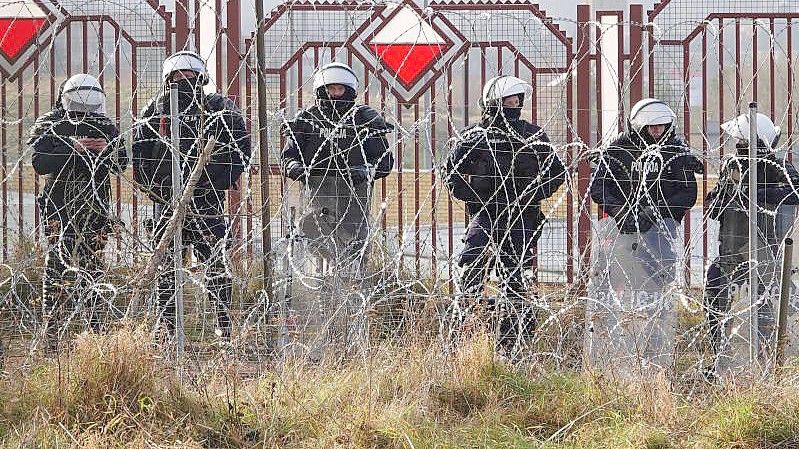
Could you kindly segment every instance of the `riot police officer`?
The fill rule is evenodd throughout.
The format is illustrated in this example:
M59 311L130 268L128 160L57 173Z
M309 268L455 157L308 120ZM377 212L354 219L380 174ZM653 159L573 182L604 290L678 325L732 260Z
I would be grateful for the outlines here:
M597 226L587 309L586 351L589 359L602 367L618 363L622 369L649 367L666 369L671 368L676 320L673 295L676 291L677 265L677 229L684 216L696 202L697 186L695 174L703 172L703 165L676 134L676 115L667 104L657 99L647 98L636 103L631 109L626 131L596 152L589 195L599 205L603 217Z
M366 262L366 251L369 232L369 209L374 181L388 176L393 168L394 160L385 135L394 128L378 112L366 105L356 105L358 79L350 67L342 63L333 62L322 67L315 73L313 84L317 103L301 112L283 128L288 142L280 155L284 176L302 184L305 205L299 225L301 234L309 240L312 252L323 257L340 270L346 271L350 277L358 277Z
M49 349L54 349L58 341L58 332L66 306L71 302L75 305L81 301L90 314L90 325L96 332L102 327L100 295L104 274L103 251L114 222L110 205L111 194L110 175L122 173L128 160L124 143L114 122L105 115L105 93L97 79L87 74L76 74L63 83L53 110L38 118L31 130L27 144L33 147L32 164L37 174L47 177L39 201L49 248L47 253L43 281L43 300L42 309Z
M305 243L305 258L296 253L289 256L302 259L292 264L290 279L298 279L297 285L286 305L297 318L291 321L302 322L303 333L295 333L311 359L359 353L367 339L366 312L370 295L366 272L370 233L369 214L374 182L389 175L395 163L386 136L393 128L380 114L369 106L356 104L358 80L352 69L345 64L333 62L318 69L314 75L313 84L316 100L314 105L300 112L284 126L283 132L287 140L281 155L281 162L284 175L299 184L302 197L299 222L291 234ZM300 293L303 286L312 285L311 290Z
M163 90L145 107L135 128L133 151L134 181L162 211L155 226L155 241L161 239L173 208L171 168L171 126L178 126L180 139L178 145L183 179L188 179L206 142L213 138L216 142L207 165L203 168L198 186L193 193L186 217L182 225L182 237L184 245L192 245L195 257L206 266L205 276L210 302L216 306L217 334L229 339L231 331L230 307L232 291L232 278L226 262L228 231L224 208L226 192L234 187L249 163L251 151L250 139L242 114L233 101L218 93L204 94L204 87L210 80L205 62L198 54L188 51L181 51L170 56L163 62L162 73ZM158 295L163 323L170 332L175 330L175 272L166 269L160 275L158 282ZM180 114L175 124L170 118L170 89L177 89L177 108ZM171 251L164 261L164 266L170 266Z
M708 194L706 200L710 218L719 222L719 255L708 268L705 290L705 303L710 330L710 341L714 356L718 357L727 345L728 332L723 329L729 324L733 287L748 284L749 270L756 270L759 281L759 293L762 302L758 307L757 314L762 356L774 347L774 308L772 304L778 286L777 267L777 255L780 244L792 222L793 216L781 222L781 209L786 206L799 204L799 174L792 164L774 154L781 133L768 116L758 113L756 125L757 133L757 192L749 192L749 117L746 113L721 125L723 132L735 140L735 152L722 158L718 184ZM757 218L756 266L749 266L749 240L748 229L750 221L748 206L750 193L757 198ZM708 374L718 374L722 366L714 366Z
M457 261L462 270L459 282L459 292L452 310L457 328L465 312L482 303L496 318L499 347L510 355L524 336L529 335L535 325L535 313L528 297L524 271L533 266L535 246L546 220L539 202L553 195L565 180L565 169L542 128L521 118L521 112L525 101L534 101L532 88L527 82L512 76L498 76L489 80L483 88L480 104L483 111L481 123L463 129L452 142L445 169L445 181L452 196L464 202L471 217L463 239L464 245ZM495 267L502 295L499 299L482 300L484 277Z

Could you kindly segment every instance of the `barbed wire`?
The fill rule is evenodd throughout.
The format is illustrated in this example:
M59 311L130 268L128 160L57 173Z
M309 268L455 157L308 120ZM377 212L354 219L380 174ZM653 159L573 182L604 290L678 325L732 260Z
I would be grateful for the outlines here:
M200 362L226 350L256 367L293 357L346 359L363 355L380 340L423 336L448 346L473 327L483 326L498 337L513 334L514 343L498 352L522 364L630 371L655 365L678 383L698 384L714 358L708 316L707 272L718 255L718 228L703 197L727 180L724 167L737 166L742 177L748 162L718 128L758 96L768 117L787 130L780 146L762 161L789 197L796 189L790 168L795 129L794 15L763 19L740 6L734 18L706 19L716 6L704 1L690 7L680 1L643 23L623 18L616 23L545 17L532 5L435 3L416 10L408 4L296 2L282 5L258 31L271 39L267 53L268 123L256 122L256 51L244 34L233 39L223 30L199 30L201 58L216 61L208 73L221 90L240 92L235 101L255 149L251 156L232 144L244 169L234 188L211 189L195 197L184 231L195 255L183 250L185 353L174 358ZM66 17L50 41L39 43L31 64L2 79L3 215L3 273L0 279L0 334L7 363L23 363L41 354L47 320L42 310L43 278L57 272L65 311L58 321L59 338L66 342L85 328L104 331L120 320L159 241L159 214L169 213L170 197L159 197L127 168L116 175L102 174L99 160L89 160L89 183L69 182L64 194L74 207L54 230L38 204L45 181L30 164L36 152L26 141L36 118L57 106L57 83L83 70L100 78L108 102L107 113L127 148L149 118L140 110L165 89L160 66L174 46L170 19L142 2L62 4ZM698 161L704 171L682 181L696 184L696 199L683 216L666 216L664 174L668 169L664 143L628 149L658 172L623 195L628 210L648 202L661 206L652 217L655 233L620 231L622 216L601 217L591 190L597 185L596 170L618 132L634 138L626 120L636 99L656 96L677 113L672 126L687 144L672 144ZM320 138L318 145L342 154L316 154L302 166L304 180L286 180L284 148L308 137L295 129L303 113L322 106L312 80L321 67L332 61L348 63L360 83L355 103L368 105L377 115L360 123L361 106L340 117L324 114L305 119ZM762 279L766 292L779 291L783 237L793 234L793 204L758 202ZM478 102L484 84L497 75L512 75L531 83L533 90L522 99L521 118L541 128L550 140L501 120L492 122ZM482 173L467 173L469 185L480 177L491 187L477 194L472 210L447 189L465 160L447 167L454 151L462 145L485 145ZM99 208L115 226L103 232L97 247L66 226L107 188L113 200ZM366 159L366 141L382 141L395 163L390 173L375 173L380 158L365 163L364 182L354 183L350 158ZM752 341L742 333L749 315L762 313L740 300L722 313L740 350ZM385 29L418 33L408 42L380 43L407 51L396 67L370 43ZM153 336L170 353L172 338L159 327L165 303L153 293L139 317L151 320ZM263 248L263 177L271 177L272 248ZM399 72L417 64L413 51L426 47L436 55L414 83L405 82ZM558 162L563 164L562 184L548 196L524 201L518 198L536 194ZM789 353L793 355L797 300L791 289ZM754 263L747 258L732 262L725 276L749 270ZM739 193L716 205L724 210L747 195L737 180ZM604 311L608 335L590 337ZM636 54L629 36L643 27L641 50ZM502 327L503 320L530 321L512 332ZM275 268L272 285L265 281L264 259ZM375 117L389 125L375 133L367 132ZM230 336L218 320L226 311L231 314ZM228 41L242 40L238 54L228 55ZM661 339L655 356L641 348L656 339ZM157 143L171 149L171 135L162 132ZM385 25L358 36L367 21ZM601 96L612 79L613 105ZM225 119L214 135L234 133ZM588 39L586 43L562 30L569 26ZM618 32L615 53L604 35ZM270 141L257 142L257 131L266 127ZM576 57L579 44L588 46L585 58ZM411 22L386 26L398 15ZM761 10L779 10L778 2L768 2ZM541 214L528 222L527 207ZM649 286L656 276L665 278L663 285ZM228 304L218 291L230 288ZM612 127L604 118L608 110L615 119ZM352 146L339 145L352 132ZM606 182L624 184L614 173ZM538 172L518 174L530 165ZM698 11L701 19L683 19Z

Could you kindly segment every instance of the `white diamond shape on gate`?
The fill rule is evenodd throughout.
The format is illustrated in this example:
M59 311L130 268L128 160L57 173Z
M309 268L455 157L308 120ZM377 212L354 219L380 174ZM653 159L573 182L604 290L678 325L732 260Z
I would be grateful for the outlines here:
M465 39L444 17L434 14L426 18L414 3L409 2L397 5L388 5L383 11L379 11L357 31L349 44L352 49L379 71L395 93L409 102L414 102L418 97L440 74L445 65L464 48ZM381 15L388 13L383 20L379 20Z
M64 18L64 13L56 6L40 0L17 0L6 2L0 2L0 71L10 78L14 78L17 73L30 59L32 55L36 53L37 46L47 41L47 39L55 33L57 26Z

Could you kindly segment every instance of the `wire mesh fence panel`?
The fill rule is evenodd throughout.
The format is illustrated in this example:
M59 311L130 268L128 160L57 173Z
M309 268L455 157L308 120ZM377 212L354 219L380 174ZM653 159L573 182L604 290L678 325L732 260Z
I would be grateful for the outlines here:
M252 20L254 4L237 0L223 2L81 1L21 0L0 5L1 204L0 341L8 367L67 350L81 331L106 332L131 319L143 323L161 352L192 375L227 355L255 374L298 359L320 362L362 359L384 343L431 342L448 354L477 331L491 334L497 355L525 366L649 376L653 372L690 389L707 379L753 369L769 372L775 364L780 313L787 316L785 355L796 356L797 306L791 260L783 267L787 237L792 237L799 176L793 167L798 14L780 2L662 1L648 12L639 4L620 12L575 5L570 16L554 18L537 5L512 2L294 2L277 5L261 23ZM750 131L749 102L762 114Z

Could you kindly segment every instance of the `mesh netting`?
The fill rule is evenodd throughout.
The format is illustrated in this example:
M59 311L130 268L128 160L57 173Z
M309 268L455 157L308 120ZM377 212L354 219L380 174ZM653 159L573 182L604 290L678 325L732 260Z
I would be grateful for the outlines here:
M27 1L57 30L20 59L11 58L11 44L31 18L17 15L0 37L4 71L0 88L2 171L0 346L7 367L66 352L80 331L103 333L130 321L142 322L161 354L190 372L223 353L254 372L299 359L322 363L361 359L383 343L425 342L441 346L442 361L474 333L490 334L495 355L522 365L567 370L588 369L626 375L657 373L688 389L731 372L772 369L777 362L777 328L787 335L784 355L796 357L797 306L791 257L783 266L787 238L792 237L799 178L791 163L797 114L794 98L798 15L782 2L670 1L637 15L589 11L553 20L532 4L435 2L423 7L414 4L297 2L279 5L258 30L231 37L236 14L252 15L252 3L203 5L187 2L190 30L173 29L174 14L149 1L61 2L58 14L53 3ZM205 59L214 58L207 75L221 94L195 91L170 99L161 66L174 49L194 49ZM105 97L104 115L87 119L84 111L65 111L59 99L60 82L80 72L95 76ZM750 100L774 123L764 125L756 170L749 170L749 128L723 133L720 125L748 112ZM324 100L329 91L313 82L330 62L347 63L349 74L331 84L351 85L352 102ZM651 95L675 115L630 117L638 100ZM263 80L266 104L258 105L256 36L266 39ZM530 85L521 91L484 88L509 76ZM502 103L522 92L519 107ZM646 126L663 124L663 139ZM759 286L758 295L748 293L753 279ZM213 14L211 22L192 15Z

